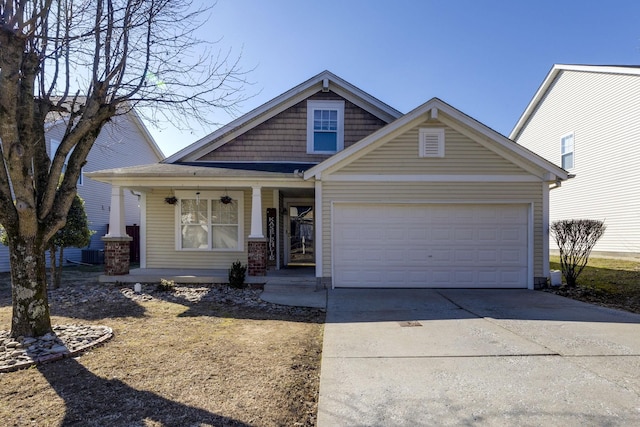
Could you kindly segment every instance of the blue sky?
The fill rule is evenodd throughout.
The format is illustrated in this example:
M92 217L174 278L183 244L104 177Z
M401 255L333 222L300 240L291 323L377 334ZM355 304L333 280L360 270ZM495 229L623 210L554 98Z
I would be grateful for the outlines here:
M405 114L433 97L438 97L499 132L507 136L554 63L612 65L640 64L640 0L598 2L578 1L420 0L327 0L320 2L297 0L218 0L201 36L211 41L221 39L216 46L223 50L230 48L241 57L241 66L246 69L256 68L247 76L254 84L245 87L245 95L252 96L240 106L240 113L246 113L318 73L327 69ZM166 155L172 154L217 128L202 129L195 124L192 132L178 132L168 126L161 130L150 127L150 131ZM212 110L209 117L222 125L233 118Z

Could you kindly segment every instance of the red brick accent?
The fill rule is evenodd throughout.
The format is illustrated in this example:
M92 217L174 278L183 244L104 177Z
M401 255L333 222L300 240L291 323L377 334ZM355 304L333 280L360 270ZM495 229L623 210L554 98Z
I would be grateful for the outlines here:
M123 237L103 237L105 249L105 275L124 275L129 273L130 263L130 242L132 238L128 236Z
M266 275L267 265L267 243L266 239L248 240L248 276L262 276Z

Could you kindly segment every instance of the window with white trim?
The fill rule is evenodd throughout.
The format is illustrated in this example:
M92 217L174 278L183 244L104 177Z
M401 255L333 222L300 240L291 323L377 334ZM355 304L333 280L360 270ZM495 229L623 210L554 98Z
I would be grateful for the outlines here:
M175 193L179 201L176 205L177 226L176 237L176 250L182 250L239 251L243 251L243 192L233 192L227 193L207 191L180 191ZM231 202L225 203L221 200L221 196L231 196Z
M309 100L307 103L307 153L312 154L333 154L344 149L344 101L319 101Z
M57 150L60 145L60 141L52 139L50 141L50 156L52 160ZM71 150L68 154L65 160L62 170L62 176L66 172L67 164L73 150ZM83 178L84 168L82 168L77 182L77 186L83 186Z
M423 157L440 158L444 157L444 150L445 132L443 128L419 128L419 157Z
M561 138L561 167L566 170L574 169L575 160L574 162L574 134L572 133Z

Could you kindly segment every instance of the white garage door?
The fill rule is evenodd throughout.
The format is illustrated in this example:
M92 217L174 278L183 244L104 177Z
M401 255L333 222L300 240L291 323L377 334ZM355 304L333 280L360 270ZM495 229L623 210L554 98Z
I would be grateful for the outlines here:
M334 259L333 272L334 287L432 287L527 288L528 263L528 216L529 206L525 204L390 204L336 203L334 207L332 242Z

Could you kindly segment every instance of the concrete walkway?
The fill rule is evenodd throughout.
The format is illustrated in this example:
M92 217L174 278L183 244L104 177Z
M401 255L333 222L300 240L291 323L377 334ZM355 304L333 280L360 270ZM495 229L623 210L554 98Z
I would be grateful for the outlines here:
M322 359L318 427L355 426L439 426L445 425L512 426L623 426L640 425L640 316L590 305L541 292L522 290L362 290L329 290Z

